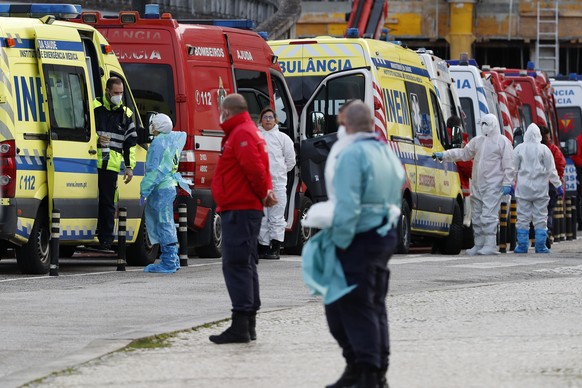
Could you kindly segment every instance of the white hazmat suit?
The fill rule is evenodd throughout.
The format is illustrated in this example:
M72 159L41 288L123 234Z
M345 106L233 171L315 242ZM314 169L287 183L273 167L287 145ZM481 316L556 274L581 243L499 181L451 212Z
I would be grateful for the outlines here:
M515 158L515 167L517 174L517 181L515 195L517 202L517 232L518 246L514 253L526 253L529 245L529 223L533 223L535 230L537 253L546 253L547 223L547 208L549 200L548 187L548 182L557 188L561 188L561 182L556 170L553 156L549 148L541 142L542 138L540 130L537 124L533 123L528 126L524 136L524 142L518 145L514 150Z
M258 127L267 144L270 172L272 178L274 194L278 200L277 204L264 210L265 215L262 220L258 241L262 246L269 246L272 239L283 243L285 234L286 222L284 213L287 202L287 195L286 191L287 181L287 173L292 170L296 162L293 142L288 135L280 131L277 124L272 129L267 131L261 126Z
M464 148L458 149L453 149L443 152L443 160L450 161L456 161L461 160L465 161L474 160L472 172L471 191L472 221L475 239L475 246L466 253L470 255L479 254L487 255L498 254L496 239L503 188L512 186L514 179L514 163L513 148L511 142L501 134L497 118L492 114L487 114L481 119L482 135L472 138Z

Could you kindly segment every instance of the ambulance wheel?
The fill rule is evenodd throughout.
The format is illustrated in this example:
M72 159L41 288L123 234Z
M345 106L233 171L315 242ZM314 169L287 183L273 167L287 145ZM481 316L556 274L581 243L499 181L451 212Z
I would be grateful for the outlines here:
M442 240L441 250L443 254L454 255L459 254L462 248L463 244L463 218L460 206L456 201L455 204L454 211L452 221L449 232L449 236Z
M296 227L300 228L298 238L297 244L295 246L287 248L286 251L290 254L301 255L303 247L311 237L314 233L314 229L307 227L303 227L300 222L302 220L305 218L308 211L312 205L311 199L305 196L302 196L301 201L301 205L299 217L299 221Z
M210 235L210 241L208 245L203 246L196 248L197 255L201 258L220 258L222 255L222 236L221 215L213 211L212 221Z
M396 253L403 254L408 254L410 249L411 239L411 225L410 220L411 216L410 207L407 201L403 200L402 202L400 219L398 225L398 244L397 248Z
M144 218L142 218L137 238L133 244L127 246L126 258L128 266L145 266L154 263L158 256L159 246L160 245L151 243L148 235Z
M22 246L15 249L16 257L18 266L23 274L44 274L48 273L50 265L49 245L50 237L48 212L43 205L39 210L27 243Z

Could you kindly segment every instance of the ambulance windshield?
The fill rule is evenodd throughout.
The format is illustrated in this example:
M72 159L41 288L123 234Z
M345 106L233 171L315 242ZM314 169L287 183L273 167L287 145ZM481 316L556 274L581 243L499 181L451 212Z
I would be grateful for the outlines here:
M174 83L171 66L166 64L156 64L122 63L122 67L128 80L139 111L143 122L147 122L146 117L148 111L153 111L166 114L175 122L176 117Z
M582 131L582 115L580 107L574 106L568 107L561 107L557 108L559 127L559 134L560 142L564 142L571 138L576 138Z

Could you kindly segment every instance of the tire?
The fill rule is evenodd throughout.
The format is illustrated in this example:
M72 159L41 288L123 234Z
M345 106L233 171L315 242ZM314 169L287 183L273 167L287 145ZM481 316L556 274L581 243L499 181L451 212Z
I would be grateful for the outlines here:
M302 226L300 221L305 218L308 211L312 205L311 199L303 195L301 199L301 204L299 216L299 222L297 227L300 227L297 243L296 245L285 249L289 254L296 255L301 255L304 246L314 233L314 229L312 228Z
M28 242L24 245L15 249L17 263L20 270L25 274L45 274L49 272L50 264L50 255L49 250L50 236L48 212L45 206L41 206L38 211L36 219L29 237Z
M197 248L196 250L198 257L203 258L220 258L222 255L222 235L221 216L213 210L212 222L211 226L210 237L210 241L208 245L202 246Z
M63 258L70 258L73 256L76 251L76 246L65 245L61 245L59 248L59 256Z
M441 250L443 254L452 255L457 255L460 253L463 246L463 218L461 209L459 204L455 202L453 215L452 222L449 232L449 236L443 239L441 245Z
M474 245L474 235L472 226L467 227L463 225L463 240L462 249L469 249L473 247Z
M398 225L398 245L395 253L404 254L408 254L410 249L411 239L411 221L410 223L411 215L410 206L406 200L403 200L402 202L400 219Z
M137 239L133 244L127 246L126 258L128 266L145 266L154 263L158 256L159 246L158 244L152 244L147 233L146 225L144 216L141 221Z

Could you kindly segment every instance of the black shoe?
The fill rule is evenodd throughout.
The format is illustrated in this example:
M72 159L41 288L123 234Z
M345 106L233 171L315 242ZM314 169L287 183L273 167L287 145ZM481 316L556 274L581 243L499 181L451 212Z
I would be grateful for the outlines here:
M375 388L379 387L380 380L378 374L378 370L367 364L358 365L358 376L355 385L352 386L355 388Z
M271 243L270 248L266 254L265 253L264 259L267 259L276 260L280 259L280 247L281 243L277 240L271 240Z
M259 259L265 259L265 254L266 256L269 251L271 246L263 245L259 243L258 246L258 253Z
M219 335L212 335L208 337L210 341L216 344L241 343L246 343L250 342L249 327L249 317L242 313L238 313L234 312L232 316L232 321L231 326Z
M346 388L353 387L357 381L359 376L357 367L353 364L347 364L342 374L338 380L334 383L326 386L326 388Z
M249 328L249 336L251 341L255 340L257 339L256 328L256 312L248 316Z
M111 243L101 243L97 246L93 247L88 247L92 249L93 249L102 253L115 253L115 252L112 248Z

